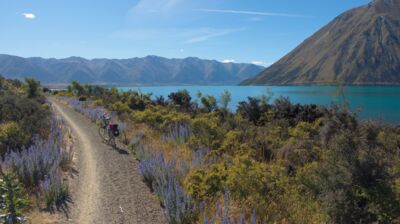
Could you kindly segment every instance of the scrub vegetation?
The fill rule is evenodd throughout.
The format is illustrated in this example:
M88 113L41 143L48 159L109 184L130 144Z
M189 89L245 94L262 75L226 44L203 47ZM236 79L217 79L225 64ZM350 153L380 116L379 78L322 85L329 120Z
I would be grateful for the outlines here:
M288 98L279 98L271 103L269 94L258 98L249 97L246 101L240 102L235 112L229 111L230 93L225 91L220 98L199 94L193 99L185 89L172 93L166 98L133 91L121 92L114 88L85 85L74 82L64 91L55 93L78 109L90 115L104 109L114 112L125 125L125 132L131 148L140 163L140 170L144 180L159 197L169 223L400 223L400 127L372 121L361 121L344 105L333 105L329 107L293 104Z
M66 145L67 130L62 119L52 113L50 104L47 102L39 82L32 79L27 79L23 82L16 80L8 80L0 77L0 191L0 210L2 214L1 218L4 223L21 223L27 220L23 215L34 209L36 203L40 208L44 206L47 210L62 206L68 198L68 189L63 180L63 173L68 170L72 159L72 150Z

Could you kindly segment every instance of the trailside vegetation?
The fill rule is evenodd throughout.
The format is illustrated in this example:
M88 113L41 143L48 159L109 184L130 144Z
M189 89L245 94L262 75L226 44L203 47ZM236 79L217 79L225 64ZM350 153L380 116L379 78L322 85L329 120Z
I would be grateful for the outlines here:
M169 223L354 223L400 223L400 127L373 121L359 121L357 116L344 106L334 104L330 107L294 104L287 98L281 97L270 103L270 95L258 98L250 97L238 105L235 112L228 110L231 97L227 90L218 98L199 94L193 98L185 89L172 93L166 98L133 91L120 92L116 89L81 84L74 82L67 90L58 94L69 100L74 107L83 109L88 114L95 114L99 107L114 111L126 125L126 133L133 151L140 162L140 170L144 180L159 197Z
M52 113L51 105L47 102L39 82L28 78L23 82L18 80L8 80L0 76L0 200L1 219L6 223L21 223L27 220L25 214L35 209L33 205L37 204L41 209L43 204L45 209L52 210L54 206L62 206L68 197L68 189L63 180L63 171L67 171L72 160L72 151L65 143L67 130L62 119Z

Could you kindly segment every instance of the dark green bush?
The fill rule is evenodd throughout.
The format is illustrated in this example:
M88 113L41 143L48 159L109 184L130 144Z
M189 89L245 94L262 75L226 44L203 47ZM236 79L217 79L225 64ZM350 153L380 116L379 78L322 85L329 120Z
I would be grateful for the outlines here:
M182 110L188 112L190 111L193 105L191 101L192 98L187 90L179 90L181 91L174 92L170 94L169 95L168 97L173 105L177 106Z

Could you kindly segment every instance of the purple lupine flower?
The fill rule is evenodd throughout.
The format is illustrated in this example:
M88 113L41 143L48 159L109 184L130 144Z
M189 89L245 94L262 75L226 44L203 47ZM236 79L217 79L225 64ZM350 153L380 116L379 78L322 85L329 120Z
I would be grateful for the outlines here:
M38 186L40 182L45 180L45 178L55 167L59 167L62 162L68 162L64 160L71 160L70 150L66 150L63 144L64 135L61 129L62 120L54 118L51 122L50 133L47 139L40 139L37 135L33 140L34 144L29 147L18 152L10 151L4 155L4 159L0 163L1 168L14 171L22 183L27 187L33 187Z
M171 159L167 163L162 153L155 153L148 145L142 144L138 144L136 147L137 155L140 160L139 168L144 179L153 189L158 196L165 208L165 216L170 223L181 223L188 219L194 212L195 207L190 197L186 195L178 180L178 178L183 176L177 168L176 170L177 165L176 161Z
M229 190L226 189L224 194L224 198L223 215L223 223L229 224L227 223L229 223L230 211L230 194Z
M61 172L58 167L54 166L46 177L42 183L42 187L44 194L47 206L51 207L55 205L57 206L65 200L68 193L68 189L66 184L63 181Z
M161 137L162 142L171 143L178 145L181 144L185 143L191 136L192 134L191 126L189 124L185 123L180 123L182 124L177 124L173 126L168 130L166 134Z
M58 98L66 102L70 105L71 105L74 110L84 115L94 122L103 114L108 111L103 107L99 106L94 107L90 107L89 105L93 105L93 102L89 100L84 102L77 99L66 97L60 97Z
M250 220L250 224L256 224L256 211L257 210L253 209Z
M245 212L244 210L240 218L240 224L246 224L245 213Z

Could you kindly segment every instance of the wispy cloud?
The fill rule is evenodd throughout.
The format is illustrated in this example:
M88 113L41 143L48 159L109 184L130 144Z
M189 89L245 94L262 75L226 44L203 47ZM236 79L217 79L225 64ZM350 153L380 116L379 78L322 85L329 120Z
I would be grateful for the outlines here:
M185 41L185 43L197 43L206 41L209 39L223 36L238 32L245 30L242 28L240 29L211 29L201 30L203 31L197 34L192 34L190 38Z
M183 29L171 28L167 28L163 29L157 28L135 29L117 30L111 33L107 36L108 38L115 39L137 41L149 41L166 42L170 42L188 44L193 44L207 41L211 39L220 37L244 30L244 28L230 29L205 27L201 28ZM183 52L184 48L179 51Z
M23 16L27 19L35 19L36 18L35 14L31 13L22 13Z
M131 9L131 12L136 14L141 13L139 14L146 13L151 13L167 11L176 7L180 2L181 4L182 0L139 0L137 4Z
M288 17L295 17L308 18L312 18L309 16L293 14L281 13L270 12L252 11L233 10L229 9L197 9L194 11L206 12L211 13L215 13L234 14L248 15L255 16L269 16Z

